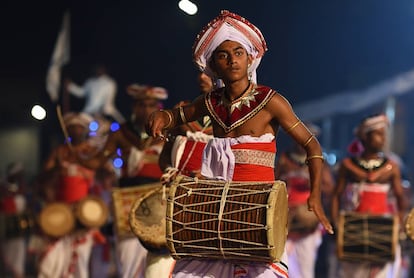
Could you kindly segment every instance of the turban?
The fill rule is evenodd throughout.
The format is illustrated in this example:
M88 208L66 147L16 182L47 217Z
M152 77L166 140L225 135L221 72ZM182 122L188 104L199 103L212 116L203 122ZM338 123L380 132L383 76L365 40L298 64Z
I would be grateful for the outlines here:
M197 36L193 48L193 59L199 69L214 79L214 75L209 65L214 50L223 42L227 40L235 41L241 44L246 49L247 53L253 57L253 61L249 68L252 75L252 81L256 83L256 70L260 63L262 57L267 49L266 43L260 30L246 19L238 15L223 9L220 14L220 15L208 23Z
M363 120L361 124L356 128L355 133L357 137L362 138L369 132L375 130L382 129L380 128L388 127L389 123L388 119L385 114L382 114L370 117L369 117Z
M132 84L127 87L127 92L133 99L137 100L141 100L149 98L160 100L164 100L168 98L168 95L167 90L161 87L154 87L146 85Z
M69 112L64 115L63 120L66 126L77 125L79 125L87 129L89 128L89 124L93 121L93 119L89 114L81 112L82 113Z

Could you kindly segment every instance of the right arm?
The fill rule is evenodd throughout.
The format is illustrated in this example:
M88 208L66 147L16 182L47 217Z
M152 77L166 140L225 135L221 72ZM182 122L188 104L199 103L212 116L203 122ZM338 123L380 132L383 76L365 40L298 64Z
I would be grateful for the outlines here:
M208 115L208 112L204 102L204 95L199 95L191 104L183 106L169 110L160 110L152 113L149 118L148 122L146 124L146 128L149 135L155 138L160 137L164 137L164 132L172 129L187 122L191 122L203 117L203 116Z

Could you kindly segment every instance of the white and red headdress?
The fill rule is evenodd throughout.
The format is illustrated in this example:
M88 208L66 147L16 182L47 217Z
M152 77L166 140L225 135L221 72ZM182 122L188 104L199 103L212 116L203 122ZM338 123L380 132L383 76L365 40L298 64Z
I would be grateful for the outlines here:
M202 72L204 72L212 78L215 78L209 64L211 57L215 49L223 42L227 40L235 41L241 44L246 50L253 57L253 61L249 68L249 73L251 71L252 81L256 83L256 70L260 63L262 57L267 50L267 46L264 38L260 30L246 19L238 15L223 9L219 15L207 24L197 36L193 48L193 60Z
M93 121L92 115L91 117L89 114L82 112L69 112L64 115L63 119L65 126L70 127L68 126L75 125L79 125L87 129L89 128L89 124Z
M132 84L128 86L126 90L129 96L130 95L133 99L140 100L150 98L156 99L159 100L164 100L168 98L168 94L167 90L161 87L156 87L145 85L136 84Z
M355 131L355 135L359 138L363 138L368 132L386 127L388 127L389 123L389 121L386 115L385 114L382 114L370 117L369 117L363 120L361 124L357 127Z

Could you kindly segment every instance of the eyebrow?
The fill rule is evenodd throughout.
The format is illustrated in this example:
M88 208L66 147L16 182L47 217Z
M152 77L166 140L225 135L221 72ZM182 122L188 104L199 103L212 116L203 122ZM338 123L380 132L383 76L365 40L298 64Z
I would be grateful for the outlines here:
M233 52L238 50L243 49L243 50L245 49L241 46L238 46L232 49ZM229 52L227 50L223 50L220 49L215 51L216 53L225 52Z

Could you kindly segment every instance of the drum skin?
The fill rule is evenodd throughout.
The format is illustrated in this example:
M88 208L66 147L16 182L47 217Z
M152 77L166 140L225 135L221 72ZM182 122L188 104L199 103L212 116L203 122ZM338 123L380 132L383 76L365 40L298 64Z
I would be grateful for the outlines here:
M77 203L75 207L75 211L74 211L76 219L85 227L90 228L99 228L105 224L107 220L109 215L109 211L107 206L101 198L96 196L89 196L84 198Z
M145 248L152 251L159 251L166 250L167 246L166 239L166 206L167 202L166 197L163 200L163 188L161 187L142 195L144 196L137 199L132 206L129 216L129 220L132 232L136 235ZM167 187L164 192L168 193Z
M52 237L57 238L64 236L70 233L75 227L75 218L71 207L67 204L59 202L55 202L46 205L40 213L39 218L39 225L42 231L47 235Z

